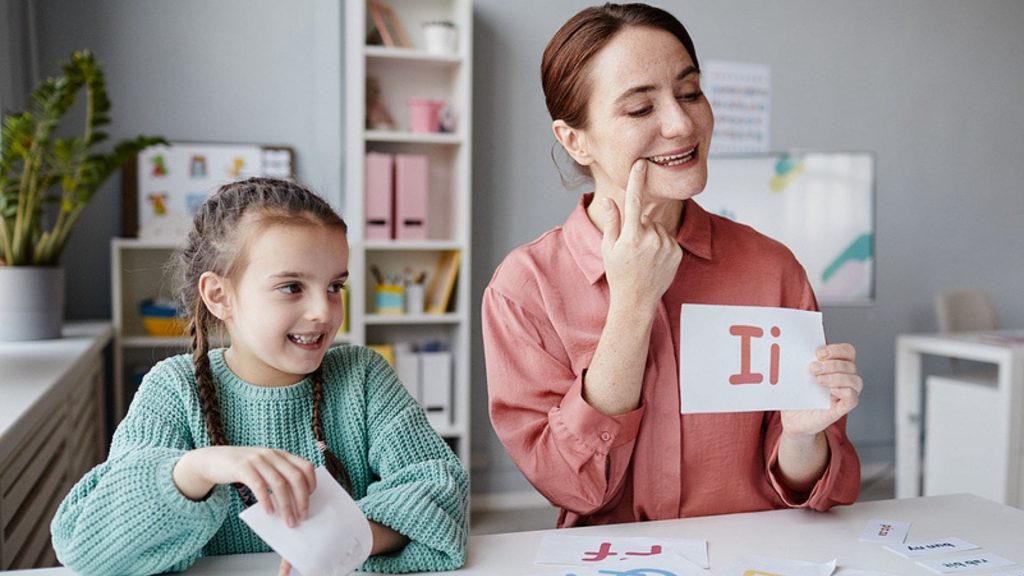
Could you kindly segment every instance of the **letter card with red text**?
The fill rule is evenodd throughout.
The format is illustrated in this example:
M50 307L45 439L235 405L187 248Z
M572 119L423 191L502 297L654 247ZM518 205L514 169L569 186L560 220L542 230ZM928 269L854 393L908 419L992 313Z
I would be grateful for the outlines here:
M809 368L816 359L815 350L825 342L821 313L786 308L683 304L680 313L680 392L682 413L702 413L814 409L827 409L830 404L830 393L817 383Z

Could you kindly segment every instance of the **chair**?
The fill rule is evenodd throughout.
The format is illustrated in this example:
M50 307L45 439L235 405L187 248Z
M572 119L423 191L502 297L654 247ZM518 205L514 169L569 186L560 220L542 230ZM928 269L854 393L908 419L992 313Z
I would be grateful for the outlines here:
M952 332L993 330L997 328L997 314L993 301L987 292L976 290L959 290L938 293L935 297L935 310L938 327L940 332Z
M961 332L994 330L998 327L997 314L993 301L988 293L980 290L967 289L951 291L940 292L935 295L935 310L938 327L940 332ZM951 358L950 363L953 374L962 374L961 367L958 360Z

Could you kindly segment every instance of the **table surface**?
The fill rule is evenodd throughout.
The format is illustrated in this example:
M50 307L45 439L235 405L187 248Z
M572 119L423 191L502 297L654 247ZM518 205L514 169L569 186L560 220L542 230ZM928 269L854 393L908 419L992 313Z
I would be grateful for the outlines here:
M0 404L0 440L14 427L22 416L59 381L74 370L78 363L86 361L106 345L113 335L111 324L104 322L67 323L63 329L63 337L59 339L15 342L0 342L0 396L3 400Z
M839 561L836 575L842 576L844 569L874 570L904 576L934 574L912 561L885 550L880 544L860 542L857 538L871 519L906 521L912 524L907 539L908 543L955 536L978 545L983 549L1024 565L1024 511L968 494L953 495L867 502L833 509L825 513L796 509L579 528L560 531L564 534L616 537L694 538L707 540L711 569L707 574L719 573L737 556L753 554L816 562ZM535 566L534 559L542 538L553 530L475 536L471 538L467 566L453 574L500 576L525 576L553 572ZM203 558L187 574L192 575L276 574L279 559L274 553ZM64 568L11 572L34 576L65 576L74 573Z

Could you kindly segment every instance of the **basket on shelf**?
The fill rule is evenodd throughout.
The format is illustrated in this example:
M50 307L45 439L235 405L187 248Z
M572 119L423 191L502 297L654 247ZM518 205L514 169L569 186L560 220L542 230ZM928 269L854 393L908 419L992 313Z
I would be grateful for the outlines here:
M150 336L163 336L174 337L186 335L187 321L180 316L178 309L173 302L163 299L155 299L151 298L139 302L139 310L145 330Z

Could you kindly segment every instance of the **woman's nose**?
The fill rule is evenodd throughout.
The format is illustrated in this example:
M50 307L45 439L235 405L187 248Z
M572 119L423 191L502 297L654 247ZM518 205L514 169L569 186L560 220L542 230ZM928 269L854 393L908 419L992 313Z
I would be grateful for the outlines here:
M675 100L673 100L671 105L662 107L661 129L663 137L670 138L680 136L688 136L693 130L694 124L693 119L683 104Z

